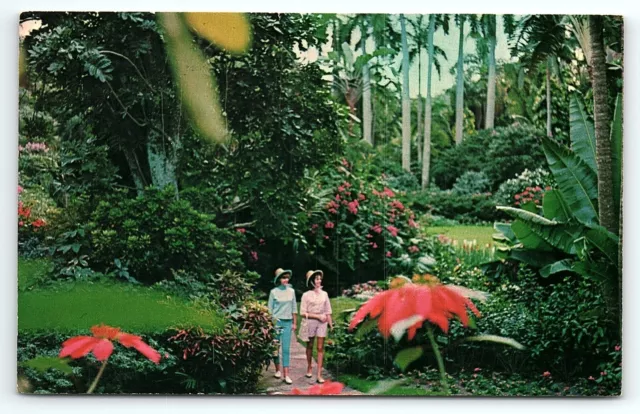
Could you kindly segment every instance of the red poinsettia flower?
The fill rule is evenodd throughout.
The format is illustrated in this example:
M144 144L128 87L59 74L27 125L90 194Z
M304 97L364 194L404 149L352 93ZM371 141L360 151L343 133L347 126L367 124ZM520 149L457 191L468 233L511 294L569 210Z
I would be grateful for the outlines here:
M295 388L291 391L291 395L333 395L340 394L344 388L344 384L337 382L328 380L322 384L317 384L312 386L306 390L302 390Z
M121 332L119 328L103 325L91 327L93 336L79 336L73 337L62 343L63 347L59 355L61 358L69 356L74 359L80 358L92 352L98 361L102 361L107 360L113 352L113 341L116 340L121 344L128 348L133 347L154 363L158 364L160 359L160 354L154 349L147 344L143 342L141 337L127 333Z
M455 286L446 286L441 284L438 279L430 275L415 275L413 279L416 284L412 283L406 278L395 278L390 284L391 289L377 294L363 305L352 318L348 329L352 330L368 316L372 318L378 318L378 329L385 338L391 334L395 325L402 322L409 323L408 330L408 340L413 339L418 329L427 321L439 326L444 333L448 332L449 322L456 315L465 327L469 321L467 308L480 317L479 311L468 297L482 297L474 295L475 291Z

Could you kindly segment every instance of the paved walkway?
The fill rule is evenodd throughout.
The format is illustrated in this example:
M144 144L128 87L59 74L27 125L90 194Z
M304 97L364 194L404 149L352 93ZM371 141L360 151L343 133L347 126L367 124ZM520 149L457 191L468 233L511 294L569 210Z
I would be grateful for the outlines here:
M290 354L290 377L294 383L290 385L286 384L282 379L277 379L273 377L275 370L273 363L263 373L259 385L261 389L266 390L266 395L281 395L290 393L293 388L297 388L304 390L316 384L317 365L314 360L313 367L313 378L305 378L307 366L306 355L306 348L297 341L295 337L292 336ZM364 395L361 392L345 387L341 395ZM323 378L326 380L335 380L327 370L323 368Z

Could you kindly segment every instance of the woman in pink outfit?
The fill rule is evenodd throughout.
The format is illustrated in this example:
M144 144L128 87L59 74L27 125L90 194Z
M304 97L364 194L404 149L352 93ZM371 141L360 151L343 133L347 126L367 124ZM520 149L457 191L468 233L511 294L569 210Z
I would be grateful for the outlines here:
M324 383L325 381L322 376L322 369L324 353L324 341L327 335L328 327L333 328L331 315L332 311L328 295L322 288L323 272L320 270L312 270L306 273L307 285L310 289L302 295L300 315L307 320L309 341L307 343L306 354L308 366L306 375L307 379L312 377L312 358L314 342L317 337L317 383Z

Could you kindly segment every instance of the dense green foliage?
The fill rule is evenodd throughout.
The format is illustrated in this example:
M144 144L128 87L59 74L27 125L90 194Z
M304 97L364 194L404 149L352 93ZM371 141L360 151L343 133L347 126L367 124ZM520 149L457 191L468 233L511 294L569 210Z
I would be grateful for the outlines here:
M526 125L516 125L488 130L479 131L465 139L462 144L444 151L439 157L434 160L432 167L432 177L436 185L441 188L451 188L459 177L468 171L484 172L489 179L491 191L495 191L501 183L527 169L533 170L541 165L544 161L544 155L540 146L542 134L539 130Z

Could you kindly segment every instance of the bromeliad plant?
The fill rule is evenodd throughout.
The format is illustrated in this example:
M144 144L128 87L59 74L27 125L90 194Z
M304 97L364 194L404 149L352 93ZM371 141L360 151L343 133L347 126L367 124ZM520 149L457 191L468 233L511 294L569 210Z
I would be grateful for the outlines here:
M448 393L447 377L443 359L434 335L434 327L438 327L446 334L449 330L449 321L456 316L464 326L475 326L474 320L467 315L469 310L478 318L480 313L471 299L486 300L486 293L459 286L442 284L438 278L430 274L416 275L410 279L404 276L395 277L389 282L390 289L376 295L357 310L350 322L349 329L352 330L368 317L370 318L359 327L358 336L377 327L380 333L385 339L392 335L397 342L406 334L409 341L414 339L419 328L425 328L439 368L442 388ZM394 362L403 370L423 355L423 346L418 346L404 349L397 354ZM490 341L510 345L522 350L523 346L511 339L494 336L483 335L466 338L472 341Z

